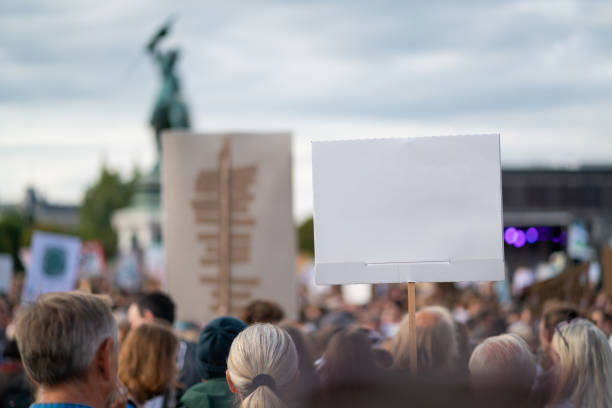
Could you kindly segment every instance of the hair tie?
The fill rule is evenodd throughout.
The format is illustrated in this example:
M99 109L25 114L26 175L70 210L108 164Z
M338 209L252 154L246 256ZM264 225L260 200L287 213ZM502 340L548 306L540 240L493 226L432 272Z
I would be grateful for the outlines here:
M259 374L254 377L249 388L249 393L254 392L258 387L262 386L266 386L275 392L276 384L275 380L270 375L266 374Z

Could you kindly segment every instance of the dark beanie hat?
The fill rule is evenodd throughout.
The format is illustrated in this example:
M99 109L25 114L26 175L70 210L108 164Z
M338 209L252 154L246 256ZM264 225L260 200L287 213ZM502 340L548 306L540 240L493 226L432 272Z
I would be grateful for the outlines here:
M233 317L221 317L215 319L205 326L200 335L196 350L197 356L197 369L199 373L204 379L208 379L225 376L227 365L227 360L232 342L237 335L247 327L245 323Z

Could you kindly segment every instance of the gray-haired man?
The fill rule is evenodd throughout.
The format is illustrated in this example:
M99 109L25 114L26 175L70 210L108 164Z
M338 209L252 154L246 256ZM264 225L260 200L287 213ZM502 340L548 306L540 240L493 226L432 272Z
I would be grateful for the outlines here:
M16 336L25 369L32 380L39 385L38 403L32 407L63 407L86 406L96 408L106 408L112 406L120 392L120 388L117 373L118 358L117 327L108 305L99 297L77 292L43 294L38 300L22 309L18 315L16 326Z

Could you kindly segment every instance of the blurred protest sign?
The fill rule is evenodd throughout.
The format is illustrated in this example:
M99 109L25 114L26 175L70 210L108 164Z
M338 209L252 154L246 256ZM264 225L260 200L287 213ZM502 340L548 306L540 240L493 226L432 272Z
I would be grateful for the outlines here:
M28 268L22 298L22 302L34 301L39 295L50 292L67 291L74 289L78 278L78 270L81 244L80 239L70 236L37 231L33 234L31 246L31 261Z
M10 289L11 282L13 274L13 261L11 255L2 253L0 255L0 293L8 293Z
M589 246L589 233L584 221L576 220L568 228L567 250L569 257L575 259L583 261L592 259L595 253L594 249Z
M499 135L476 135L414 138L313 142L314 225L316 282L322 284L470 281L504 280Z
M154 242L145 250L143 259L145 272L147 276L157 281L161 288L165 288L164 263L164 249L160 242Z
M604 247L601 252L602 267L603 277L603 289L605 294L612 297L612 248L608 247Z
M123 290L130 293L138 292L141 287L142 280L141 271L141 255L134 251L121 255L117 263L115 279L116 284Z
M89 241L84 243L81 248L81 255L79 265L79 278L85 278L99 276L106 274L106 261L101 243L97 241Z
M526 302L534 313L539 314L546 301L554 299L559 300L568 301L580 306L587 297L593 295L589 289L589 262L584 262L577 266L569 267L562 273L550 279L537 282L525 288L525 296Z
M219 314L236 313L251 300L261 298L272 299L283 307L288 317L294 317L296 312L294 273L295 261L295 232L292 215L291 174L291 136L286 133L265 134L245 133L217 134L197 134L181 132L166 132L163 137L162 178L166 283L168 292L177 300L179 319L204 322Z

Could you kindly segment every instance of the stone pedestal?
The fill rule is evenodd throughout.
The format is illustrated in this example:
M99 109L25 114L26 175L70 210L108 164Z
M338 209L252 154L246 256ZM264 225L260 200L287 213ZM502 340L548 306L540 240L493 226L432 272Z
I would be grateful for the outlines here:
M155 243L159 244L162 238L161 229L162 228L160 202L160 190L159 173L154 171L142 178L137 187L134 197L130 206L116 211L112 217L112 224L118 235L120 254L127 254L131 252L136 248L145 252Z

